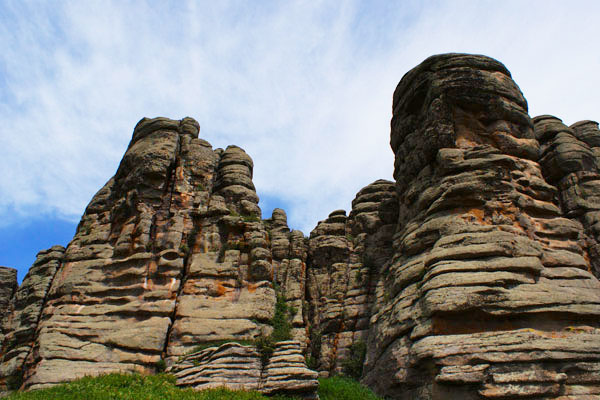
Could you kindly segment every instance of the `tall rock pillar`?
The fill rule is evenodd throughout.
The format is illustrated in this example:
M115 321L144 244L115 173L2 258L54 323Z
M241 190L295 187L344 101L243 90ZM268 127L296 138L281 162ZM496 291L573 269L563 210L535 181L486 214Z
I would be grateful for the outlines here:
M391 145L395 155L395 176L399 213L394 240L394 255L381 272L374 315L371 319L366 365L362 380L381 394L396 399L470 399L569 398L600 393L600 284L590 271L590 264L583 240L584 229L578 221L565 218L559 206L557 189L545 181L538 161L540 151L524 97L503 64L483 56L449 54L430 57L403 77L394 94Z

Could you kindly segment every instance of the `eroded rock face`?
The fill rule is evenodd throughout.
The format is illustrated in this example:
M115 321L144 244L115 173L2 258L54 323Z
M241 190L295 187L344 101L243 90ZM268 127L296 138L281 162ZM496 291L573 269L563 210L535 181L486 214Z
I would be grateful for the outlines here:
M166 371L174 374L177 379L176 384L181 387L189 387L199 390L221 387L225 387L231 390L255 390L270 395L281 395L298 397L309 400L318 399L317 391L318 387L317 372L310 370L306 366L301 344L297 341L283 341L276 344L272 354L266 364L256 347L248 345L243 345L233 342L223 344L217 347L210 347L184 356Z
M353 345L362 342L366 343L375 291L375 285L379 278L380 268L392 254L391 242L397 214L397 201L393 183L385 180L378 180L362 189L352 203L352 210L348 217L344 210L334 211L311 232L309 243L309 263L307 287L307 297L310 313L311 350L310 355L316 362L316 366L323 376L344 373L344 362L352 356L351 351Z
M574 124L570 127L565 126L560 119L552 116L545 115L534 118L536 136L541 145L541 156L540 161L546 180L557 187L561 207L565 215L580 222L584 226L584 244L594 274L600 278L600 146L600 131L596 122L590 121L582 121Z
M2 323L5 334L0 349L0 388L16 390L21 386L25 361L31 354L32 348L37 338L40 320L45 306L49 290L62 261L65 249L61 246L55 246L38 253L36 260L11 300Z
M165 359L170 363L199 343L234 339L250 340L270 334L276 299L275 266L290 273L281 275L283 289L290 289L287 296L298 305L294 336L306 341L303 312L304 236L295 232L286 232L277 216L269 223L263 221L252 179L253 161L243 150L235 146L213 150L209 143L198 138L199 124L191 118L176 121L164 118L141 119L135 128L131 142L115 175L92 199L68 248L62 253L48 293L27 300L44 298L39 325L33 325L33 336L23 339L26 351L19 353L17 365L13 362L15 352L6 347L0 369L5 378L18 365L24 372L24 387L35 389L88 375L117 371L155 372L157 361ZM270 237L271 228L280 240L288 240L291 244L285 249L276 248L277 256L273 258ZM9 318L13 336L22 329L14 324L21 319L15 310Z
M581 121L569 127L553 116L529 117L524 97L503 64L481 55L447 54L429 58L404 76L394 93L391 144L395 154L394 181L377 180L357 193L350 211L336 210L314 228L309 237L289 228L285 211L276 208L270 217L263 220L252 178L254 161L237 145L217 150L199 137L199 124L189 117L179 121L164 118L142 119L135 128L130 144L116 173L92 199L67 250L57 246L41 253L16 293L12 276L0 267L0 302L11 299L3 317L0 357L0 388L39 388L89 375L118 371L155 372L163 359L177 375L179 385L200 388L224 386L314 397L317 374L306 368L305 357L321 376L343 373L359 374L363 358L362 381L382 395L394 399L541 399L594 398L600 395L600 130L594 121ZM188 355L196 345L230 341L259 343L266 338L279 342L269 362L252 346L228 343Z
M9 304L12 298L17 287L17 271L16 269L0 266L0 343L2 343L4 334L3 322L2 322L4 318L8 313Z
M600 283L591 273L580 222L566 217L557 200L558 189L547 182L537 161L540 151L523 96L503 65L484 56L452 55L433 56L404 76L395 92L391 144L396 156L394 176L399 199L399 216L395 232L393 259L383 267L371 324L364 381L382 395L403 399L560 397L566 395L599 393L598 380L583 378L600 367L598 318L600 314Z

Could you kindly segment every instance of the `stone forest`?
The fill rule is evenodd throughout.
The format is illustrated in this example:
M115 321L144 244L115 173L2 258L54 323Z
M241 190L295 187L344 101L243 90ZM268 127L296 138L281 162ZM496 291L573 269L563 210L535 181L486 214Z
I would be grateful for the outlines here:
M350 211L334 210L307 235L288 227L285 210L275 208L271 216L262 216L253 179L253 159L236 145L215 149L199 136L199 124L193 119L144 118L135 126L130 144L116 172L91 200L68 247L57 246L41 251L19 287L14 269L0 266L0 391L44 388L86 376L126 370L149 375L165 369L177 377L177 386L199 388L222 386L258 390L265 394L288 393L316 400L317 378L339 374L352 367L361 383L388 399L600 399L600 131L596 122L586 120L567 126L555 116L530 117L526 100L505 65L486 56L443 53L429 58L403 76L393 95L390 144L395 155L394 182L379 179L357 192Z

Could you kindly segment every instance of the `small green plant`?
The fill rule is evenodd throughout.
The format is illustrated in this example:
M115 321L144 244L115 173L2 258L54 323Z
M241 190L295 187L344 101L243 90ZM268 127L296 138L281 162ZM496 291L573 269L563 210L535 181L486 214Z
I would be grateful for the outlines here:
M22 371L18 370L15 374L8 377L6 381L7 388L11 391L13 391L17 390L22 386L23 382L23 375Z
M354 240L354 236L351 234L349 233L345 235L346 239L351 242Z
M161 359L156 362L155 364L155 368L157 373L161 373L165 371L167 367L165 360L161 358Z
M312 370L316 370L318 366L318 362L317 361L312 355L308 355L306 358L306 363L308 368Z
M259 222L260 220L260 219L257 215L253 214L249 214L247 215L241 215L243 221L246 222Z
M350 348L350 355L347 359L342 362L343 373L348 376L354 379L359 380L361 376L363 371L363 367L366 355L366 343L360 340L353 343Z
M269 322L273 327L273 331L270 337L275 342L283 341L291 339L291 329L292 327L290 319L290 311L286 301L285 296L277 291L276 294L277 300L276 300L274 316Z
M187 254L189 252L189 248L187 244L186 243L182 243L179 248L180 252Z
M359 269L357 269L355 273L355 279L357 283L362 283L363 277L362 271Z
M200 183L196 186L196 190L199 191L204 191L204 186Z

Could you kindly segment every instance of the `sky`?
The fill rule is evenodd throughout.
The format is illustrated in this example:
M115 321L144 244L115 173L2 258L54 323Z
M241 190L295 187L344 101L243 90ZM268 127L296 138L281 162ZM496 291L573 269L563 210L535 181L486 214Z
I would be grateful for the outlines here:
M357 191L377 179L392 179L393 156L389 143L392 94L402 75L432 54L451 52L486 54L505 63L528 100L531 115L554 114L569 125L582 119L600 119L600 51L600 1L409 1L156 1L52 1L0 0L0 222L0 265L17 268L21 281L38 251L56 244L67 245L89 200L115 172L137 122L143 117L195 118L201 125L200 136L217 148L236 143L255 160L254 181L265 218L275 206L287 210L289 225L307 234L333 210L348 209Z

